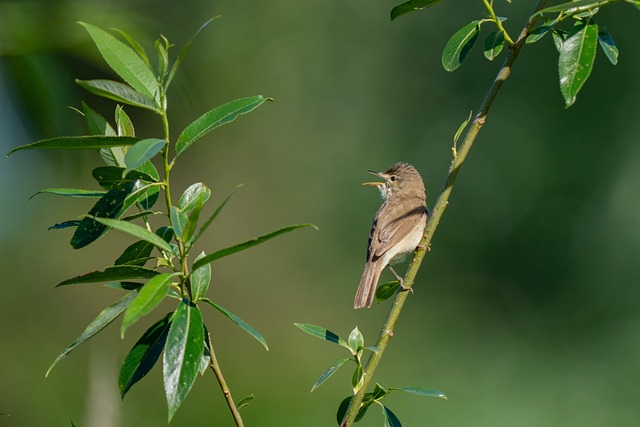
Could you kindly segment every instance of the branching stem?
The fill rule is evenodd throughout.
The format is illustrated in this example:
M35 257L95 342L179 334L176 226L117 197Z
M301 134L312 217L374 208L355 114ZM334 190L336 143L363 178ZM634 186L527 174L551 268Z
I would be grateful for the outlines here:
M510 47L506 58L465 135L463 142L453 157L445 182L436 202L435 207L429 220L423 237L410 263L404 279L404 287L411 287L425 255L448 203L449 198L459 171L468 153L485 121L487 115L493 103L503 84L509 76L511 69L521 50L530 31L535 26L536 18L530 18L517 39ZM410 292L401 289L395 297L381 331L376 345L380 350L371 354L364 368L364 382L362 387L352 398L341 425L343 427L352 426L360 408L376 369L393 334L394 328L406 299ZM531 16L535 15L538 11L544 8L548 0L539 0Z

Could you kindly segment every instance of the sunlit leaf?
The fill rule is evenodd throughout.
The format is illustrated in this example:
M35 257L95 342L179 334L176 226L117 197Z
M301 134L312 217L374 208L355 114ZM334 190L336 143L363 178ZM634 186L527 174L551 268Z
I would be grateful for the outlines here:
M114 265L127 265L140 266L144 265L149 258L153 249L155 246L151 243L143 239L132 244L128 247L125 250L115 261ZM173 235L172 229L168 227L162 227L157 230L155 234L162 238L167 244L172 239Z
M218 207L210 216L205 222L195 235L193 239L193 242L197 241L204 232L218 215L222 210L238 188L239 188L243 185L238 185L232 193L228 195L225 199Z
M249 405L251 401L255 399L255 396L252 394L241 399L237 404L237 408L238 410L244 407Z
M135 136L135 130L132 122L130 118L121 106L117 104L115 112L115 118L117 130L119 136ZM138 144L142 141L137 141L139 142L135 144Z
M51 194L69 197L80 198L99 198L105 195L107 191L95 190L89 190L69 188L46 188L39 191L30 197L30 199L34 197L39 194Z
M312 392L325 382L328 378L332 375L346 362L351 359L347 358L342 358L323 373L314 384L311 389L311 393Z
M613 2L610 0L578 0L576 1L572 1L548 7L545 8L537 12L534 16L539 15L555 13L559 12L574 13L585 11L601 6L605 5Z
M576 100L576 96L590 75L595 57L598 37L598 27L591 19L587 22L578 22L570 35L563 43L559 54L559 66L560 88L567 108L574 104Z
M113 267L108 267L101 271L94 271L68 279L58 284L57 286L61 286L74 284L97 283L112 281L118 281L130 279L147 278L151 278L159 274L159 273L154 270L136 266L115 266Z
M209 286L211 279L211 266L212 265L208 264L193 272L190 277L193 300L197 301L205 296ZM196 259L196 261L204 257L206 253L202 252Z
M395 280L395 281L388 282L381 285L376 289L375 296L377 302L382 302L392 297L397 291L400 285L399 281Z
M247 332L259 342L263 345L264 348L268 351L268 346L266 341L262 334L239 317L234 314L225 308L215 303L207 298L201 298L201 302L202 301L211 306L220 312L232 321L237 325Z
M503 48L505 43L504 32L502 31L494 31L487 36L484 41L484 54L487 59L492 60L499 55Z
M360 349L364 347L364 338L359 330L357 325L351 332L348 338L348 344L351 349L353 354L356 354Z
M148 57L144 49L140 43L127 33L122 30L117 28L113 28L113 30L117 31L129 44L136 52L146 64L150 65Z
M163 359L163 371L164 383L168 407L168 417L170 421L188 394L198 374L200 359L204 346L204 331L202 317L199 308L183 300L178 306L171 324L165 348Z
M115 302L101 311L97 317L88 325L80 336L60 354L57 357L48 369L45 376L48 376L51 371L57 364L61 360L65 357L78 346L94 336L108 325L124 311L137 294L137 291L131 291Z
M218 18L218 15L206 21L195 33L183 48L174 63L169 74L166 82L164 87L168 87L173 79L177 71L186 57L186 56L200 34L214 19Z
M125 155L125 163L126 167L123 175L132 170L137 168L147 161L151 159L161 151L165 145L165 141L161 139L151 138L149 139L144 139L139 141L128 149Z
M385 427L402 427L402 425L399 419L398 418L390 409L383 405L382 408L383 415L385 416Z
M430 7L438 3L443 0L408 0L396 6L392 9L390 14L391 20L393 20L405 14L415 11Z
M202 204L208 200L211 194L211 190L204 185L205 184L199 182L191 185L184 192L181 196L178 202L177 207L183 212L188 215L190 214L192 210L196 207L200 198L202 198Z
M85 80L76 79L75 82L86 90L96 95L121 103L150 110L158 113L159 111L157 107L153 101L137 92L128 85L117 81L103 79Z
M150 182L156 182L156 179L150 175L137 170L133 170L127 173L123 179L123 174L124 168L121 167L105 166L95 168L92 172L92 174L100 186L106 189L110 189L119 184L132 181L139 180Z
M172 250L170 245L162 238L156 234L143 227L133 223L121 220L95 217L93 218L100 223L146 241L171 254Z
M261 105L266 101L271 99L261 96L254 96L235 100L216 107L203 115L186 127L179 136L176 145L176 157L192 145L195 141L216 128L233 121L240 115L248 113Z
M446 71L453 71L459 67L466 57L477 39L480 29L480 20L474 20L457 31L448 41L443 51L442 58L442 64Z
M182 239L184 229L188 221L188 216L175 206L170 207L170 215L171 223L177 238Z
M127 328L152 311L165 297L174 278L177 273L166 273L159 274L152 278L140 288L136 297L129 305L125 312L120 334L123 336Z
M352 376L351 383L354 395L358 393L362 388L364 384L364 375L363 370L361 365L358 365L354 371L353 375Z
M350 347L345 340L341 338L336 334L322 327L316 325L301 323L294 323L294 325L303 331L313 336L339 345L347 349L351 352L352 351Z
M390 387L389 390L392 391L396 390L401 391L420 396L431 397L435 397L445 399L448 397L443 392L423 387Z
M108 147L127 146L135 144L140 139L133 137L101 136L100 135L92 135L88 136L78 136L58 137L37 141L33 143L17 147L11 150L7 155L10 155L16 151L36 149L66 149L70 150L81 149L95 149Z
M619 51L614 41L609 33L605 27L601 27L598 34L598 40L601 47L603 51L608 59L613 65L617 65L618 59Z

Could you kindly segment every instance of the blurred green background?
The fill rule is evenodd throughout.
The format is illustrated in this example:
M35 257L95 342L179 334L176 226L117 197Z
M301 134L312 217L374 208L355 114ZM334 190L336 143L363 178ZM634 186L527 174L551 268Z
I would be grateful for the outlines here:
M344 336L357 324L372 345L389 304L355 312L351 305L363 266L368 230L381 200L375 190L361 187L368 169L383 170L396 161L409 161L422 172L432 205L448 170L454 130L480 103L500 64L484 60L480 47L486 28L462 68L450 75L440 67L441 49L455 30L484 13L480 1L449 1L390 23L388 13L396 1L165 1L0 1L0 147L2 152L41 138L85 133L81 118L67 106L79 107L81 99L110 118L115 105L82 91L72 79L113 78L78 19L105 28L120 27L142 41L149 51L161 32L180 48L208 17L222 15L201 35L173 85L169 103L174 136L189 122L216 105L243 96L262 94L276 100L212 133L182 156L172 178L176 193L200 180L213 189L210 211L239 183L245 183L210 229L201 249L211 251L292 223L314 222L321 231L301 230L214 264L211 297L258 328L270 343L269 352L226 319L205 309L223 370L237 399L252 393L257 397L243 412L247 426L335 426L335 407L349 392L350 372L340 371L312 395L308 391L318 376L345 353L294 328L293 322L318 323ZM550 37L525 48L471 152L376 379L385 386L420 385L446 391L449 401L397 394L385 401L407 426L640 426L640 267L640 157L638 107L640 58L636 32L640 11L623 3L602 11L597 18L609 30L621 50L620 63L614 68L599 51L593 73L572 109L564 110L557 80L557 54ZM89 172L101 162L94 152L31 151L3 158L0 168L0 264L3 295L0 299L0 414L0 426L69 426L72 419L78 427L165 426L166 408L158 366L120 402L117 386L117 369L138 335L170 307L152 314L120 340L116 324L73 352L45 380L44 373L57 354L76 338L103 307L118 299L118 292L95 284L54 289L61 280L111 264L131 239L115 232L79 252L69 246L70 231L47 231L47 226L86 213L92 202L44 195L28 200L39 189L52 186L96 187ZM172 426L232 426L232 422L214 378L209 373L197 382ZM498 14L510 17L505 26L515 36L534 3L498 1ZM126 107L142 137L158 137L160 126L153 114ZM360 425L381 426L384 420L374 410Z

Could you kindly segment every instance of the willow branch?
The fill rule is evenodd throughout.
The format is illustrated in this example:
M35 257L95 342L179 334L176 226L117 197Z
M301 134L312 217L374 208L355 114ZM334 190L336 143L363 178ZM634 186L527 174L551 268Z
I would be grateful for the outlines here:
M509 49L508 53L502 65L466 133L461 145L454 153L445 182L436 202L435 207L426 227L424 235L410 263L404 279L404 286L409 289L413 284L418 271L448 203L455 182L461 167L479 132L484 124L488 113L503 84L510 75L512 67L520 52L530 31L534 26L536 21L535 14L545 6L548 0L539 0L529 20L514 43ZM364 368L364 383L360 390L352 398L341 425L343 427L348 427L352 425L361 407L365 394L368 389L376 369L392 336L397 321L409 292L400 288L393 301L390 310L384 323L376 345L380 350L371 354Z
M224 378L216 357L213 346L210 333L208 333L207 337L210 353L210 367L213 371L219 384L233 417L235 423L237 427L244 427L243 421L237 407L234 402L231 392Z

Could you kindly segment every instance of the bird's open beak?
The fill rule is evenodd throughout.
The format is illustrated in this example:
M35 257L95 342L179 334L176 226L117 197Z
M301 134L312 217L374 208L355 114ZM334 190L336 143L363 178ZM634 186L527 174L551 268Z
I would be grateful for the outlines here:
M379 186L384 185L384 182L366 182L361 185L368 186ZM373 170L368 170L366 171L372 174L381 178L383 178L380 172L372 171Z

